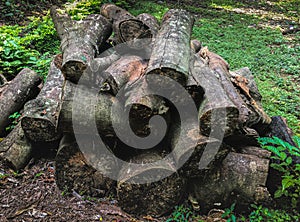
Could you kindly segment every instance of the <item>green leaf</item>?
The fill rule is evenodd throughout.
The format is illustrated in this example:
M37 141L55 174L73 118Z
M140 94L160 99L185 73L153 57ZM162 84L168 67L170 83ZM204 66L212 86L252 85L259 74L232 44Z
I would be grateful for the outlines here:
M293 187L295 184L293 179L289 177L290 178L284 178L282 181L282 191L283 191L290 187Z
M281 189L278 189L274 194L274 198L280 198L283 194Z
M287 157L286 160L285 160L288 165L291 165L292 163L292 158L291 157Z

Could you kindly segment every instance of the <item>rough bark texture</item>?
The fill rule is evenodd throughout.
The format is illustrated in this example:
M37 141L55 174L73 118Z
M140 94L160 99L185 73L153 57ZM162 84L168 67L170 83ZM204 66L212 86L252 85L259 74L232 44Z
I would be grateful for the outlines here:
M147 13L142 13L137 16L137 20L138 19L148 26L150 31L152 35L151 37L154 38L157 34L158 31L160 27L159 28L159 23L157 19L152 15Z
M225 207L229 207L232 203L232 201L236 201L237 204L236 209L240 210L249 206L249 204L254 202L258 204L270 202L270 196L266 187L267 176L268 174L270 153L257 147L245 147L241 153L230 152L216 171L209 174L204 177L191 181L194 196L201 206L203 210L208 210L216 206L224 208Z
M251 127L257 130L258 131L262 131L271 123L271 119L264 111L261 104L261 96L256 85L254 78L249 68L246 67L233 72L230 72L231 80L239 91L242 98L247 106L250 110L251 111L248 119L246 123L246 125Z
M249 119L250 112L251 112L234 86L230 80L229 75L229 66L227 62L220 56L208 50L207 47L203 47L199 53L201 57L205 59L208 64L209 67L213 70L225 91L227 95L239 110L239 127L242 128L246 123Z
M124 43L131 48L138 49L144 48L146 46L150 43L153 36L152 32L151 27L148 26L148 22L145 22L135 17L125 10L113 4L105 4L100 8L100 13L107 18L113 23L114 39L117 44ZM142 41L136 41L139 39L146 39ZM153 25L151 22L149 25Z
M32 147L30 143L26 138L22 129L21 124L22 123L18 123L15 127L10 133L0 144L0 158L2 158L12 169L17 170L24 168L27 165L31 158L32 151Z
M12 80L4 85L0 86L0 136L5 134L5 127L10 123L9 116L15 112L19 111L27 101L36 97L40 90L39 86L42 81L38 74L33 71L29 69L25 68Z
M21 120L23 130L26 136L31 140L37 142L37 141L42 142L55 141L61 136L57 129L59 111L61 102L62 90L64 79L63 75L60 69L62 60L62 55L57 55L51 63L50 67L45 84L37 98L26 103L24 107L24 114Z
M146 74L156 74L166 76L171 78L184 86L185 86L188 78L189 68L190 48L190 44L191 32L193 24L194 19L187 11L183 10L176 9L172 9L167 12L163 18L162 24L160 29L157 35L154 43L152 52Z
M105 79L104 84L107 84L106 87L113 95L117 95L118 91L123 88L127 82L133 82L140 78L145 72L145 70L147 66L147 64L143 59L138 56L132 55L127 55L123 56L118 60L110 65L102 74Z
M65 78L74 82L77 83L81 76L83 72L87 67L98 52L99 52L98 47L105 42L112 32L111 23L104 17L100 15L91 15L87 16L84 20L80 21L72 21L70 17L65 14L59 14L56 7L51 7L51 15L56 29L61 40L61 50L63 53L63 59L62 70Z
M98 94L99 90L90 88L83 85L76 85L70 81L66 81L63 89L63 93L61 109L59 117L59 128L63 132L70 133L74 133L74 125L76 128L76 133L98 135L98 130L101 136L102 135L106 137L111 137L115 134L112 125L112 121L116 121L116 124L122 118L122 114L120 110L120 112L111 113L111 108L114 103L117 107L121 107L118 101L115 97L105 93L99 93Z
M197 83L204 89L205 93L204 99L201 104L199 110L199 114L200 128L202 133L207 136L211 133L211 129L212 130L220 135L224 133L225 137L231 135L237 127L239 115L239 112L237 108L226 94L225 90L223 88L217 78L214 74L198 55L194 55L194 64L191 70L191 74Z
M140 215L147 215L158 216L170 212L174 206L178 204L182 197L185 187L185 180L176 173L176 169L171 159L167 159L160 164L156 164L158 160L162 159L162 156L156 153L151 153L147 152L138 156L137 156L130 160L131 163L140 163L136 165L125 165L121 170L117 189L119 204L125 211ZM146 181L152 181L157 180L159 181L144 183L137 183L141 180ZM171 174L168 176L159 180L160 177L165 174Z
M109 167L114 160L109 156L102 155L102 156L93 157L94 153L97 153L97 147L93 147L93 138L86 138L86 147L83 148L82 145L79 150L79 148L74 137L69 135L64 135L61 141L59 149L57 155L55 159L56 165L56 169L55 174L56 178L56 182L59 188L64 191L70 193L74 191L81 195L85 195L101 197L107 195L109 191L113 190L116 182L102 174L111 170ZM88 159L93 160L92 166L88 160ZM81 150L88 151L83 154ZM96 170L94 166L97 168Z

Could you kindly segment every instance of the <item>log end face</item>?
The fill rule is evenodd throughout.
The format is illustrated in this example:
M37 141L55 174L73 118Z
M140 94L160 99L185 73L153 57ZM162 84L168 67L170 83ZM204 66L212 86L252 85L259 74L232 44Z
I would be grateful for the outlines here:
M65 63L64 63L62 67L62 72L65 78L65 79L69 80L74 83L78 83L78 82L82 75L84 71L87 67L87 64L80 61L69 61Z

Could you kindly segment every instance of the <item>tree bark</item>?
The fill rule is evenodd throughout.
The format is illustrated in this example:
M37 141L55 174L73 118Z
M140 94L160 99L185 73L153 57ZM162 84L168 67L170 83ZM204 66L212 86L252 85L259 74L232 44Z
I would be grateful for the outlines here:
M205 92L204 99L201 104L199 110L199 114L200 128L203 135L208 136L212 133L219 133L220 135L224 133L225 137L231 135L236 129L238 125L239 112L238 109L228 97L224 89L213 72L204 62L198 55L193 56L194 61L194 65L191 69L191 74L197 83L203 88Z
M113 95L117 95L119 91L123 88L128 81L133 82L140 78L145 72L146 66L147 68L147 63L141 58L139 56L131 55L126 55L124 56L123 56L118 60L110 65L102 74L104 79L105 79L104 84L106 84L105 88L107 88Z
M144 16L140 16L140 19L135 17L125 10L113 4L104 4L100 10L101 15L102 15L108 19L113 23L113 30L117 44L124 43L130 48L139 49L143 48L151 43L151 39L155 33L155 28L154 24L155 22L154 20L150 22L150 15L146 20ZM135 41L139 39L145 39L142 41Z
M105 173L110 173L109 170L115 170L115 168L110 169L109 166L116 160L106 155L94 155L98 152L97 147L93 147L93 138L85 136L86 140L79 148L74 137L69 135L64 135L60 143L59 149L55 158L56 168L55 175L57 184L60 190L71 193L74 191L82 195L94 196L99 197L104 197L107 193L115 188L115 181L105 176ZM82 151L86 151L83 155ZM93 161L92 165L89 161Z
M141 215L145 215L160 216L171 211L182 199L185 188L185 180L176 173L176 169L172 161L172 160L166 158L166 161L162 161L159 165L156 161L162 160L162 154L147 152L131 159L130 162L136 164L125 165L121 170L117 188L118 202L122 209L130 213ZM165 174L170 174L162 179L161 178ZM143 183L139 183L139 181L146 181Z
M201 57L207 60L208 65L214 72L219 80L227 95L239 110L239 128L241 128L246 124L249 119L250 114L251 112L234 86L230 80L229 75L229 66L227 62L220 56L208 50L207 47L203 47L199 53Z
M246 123L246 125L255 129L259 132L260 132L264 131L267 126L271 123L271 119L264 111L261 104L261 99L262 97L259 92L257 87L253 76L249 68L245 67L236 71L230 72L231 80L234 84L240 91L240 95L241 95L244 102L250 110L251 111L248 119Z
M51 63L45 84L37 98L26 103L24 109L24 114L21 120L23 130L26 136L31 140L37 142L46 142L58 140L61 135L57 129L59 111L61 102L62 90L64 79L63 75L60 69L62 62L62 54L55 56Z
M31 158L32 151L32 147L30 143L26 138L22 129L20 121L6 138L0 143L0 158L4 159L4 160L8 165L10 167L15 170L19 170L23 168L27 165Z
M179 83L185 87L188 77L189 70L190 48L190 44L191 32L194 20L192 16L186 11L177 9L170 10L164 15L161 27L155 39L152 52L146 74L156 74L166 76L171 78ZM162 86L166 84L161 83Z
M201 50L202 46L202 43L198 40L197 39L193 39L192 41L191 39L191 49L193 53L197 53Z
M267 204L271 201L269 193L266 187L266 183L268 174L270 153L269 152L258 147L243 147L242 153L230 152L223 161L221 166L216 171L197 179L191 181L192 188L191 189L196 200L202 205L202 209L205 211L217 206L222 208L230 206L235 200L237 210L246 210L251 203L263 204Z
M87 16L84 20L80 21L72 21L70 17L65 14L59 14L57 8L53 6L50 11L55 27L59 36L61 40L61 50L63 53L63 57L62 70L64 75L66 79L70 80L77 84L83 72L94 58L99 51L98 47L106 41L111 34L112 30L111 23L104 17L100 15L95 15L95 14Z
M118 100L114 97L108 94L104 93L99 93L99 90L87 87L83 85L76 85L70 81L66 81L63 90L62 104L59 116L59 128L62 132L69 133L74 133L74 126L76 130L75 133L95 135L98 135L99 132L101 136L108 137L114 137L114 130L112 125L112 121L115 121L117 123L121 121L120 118L122 118L122 110ZM117 108L115 113L111 113L111 109L114 104L121 109Z
M15 112L19 111L27 101L36 97L40 90L39 86L42 81L38 74L33 71L29 69L25 68L12 80L4 85L0 87L0 136L5 135L5 127L10 123L9 116Z

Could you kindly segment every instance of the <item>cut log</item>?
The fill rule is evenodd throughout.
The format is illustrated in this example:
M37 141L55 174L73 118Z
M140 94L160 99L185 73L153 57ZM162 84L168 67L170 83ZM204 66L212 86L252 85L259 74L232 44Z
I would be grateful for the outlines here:
M230 152L224 160L221 166L216 171L194 180L190 183L192 186L191 190L195 198L201 206L202 211L206 211L215 207L229 207L234 202L236 202L236 209L241 210L246 210L251 203L262 204L267 204L271 201L269 192L266 187L266 183L268 174L270 153L269 152L258 147L243 147L243 153Z
M31 140L37 142L44 142L55 141L61 136L57 129L59 111L61 102L62 90L64 79L63 75L60 69L62 62L62 55L57 55L51 63L45 84L37 98L26 103L24 107L24 114L21 120L23 130L26 136Z
M19 170L23 168L27 165L31 158L32 151L32 147L30 143L26 138L22 129L20 121L6 138L0 143L0 158L2 158L8 165L10 167L15 170Z
M77 83L81 76L83 72L94 58L97 53L99 52L98 47L105 42L112 32L111 23L104 17L100 15L95 15L95 14L87 16L84 20L80 21L72 21L70 17L65 14L59 14L57 7L53 6L50 11L55 27L59 36L61 40L61 50L63 53L63 57L62 70L65 78L74 82Z
M191 51L194 53L198 53L202 47L202 43L198 40L197 39L193 39L192 41L191 39Z
M176 169L172 161L166 157L163 161L161 154L147 152L131 159L129 164L124 165L120 172L119 182L117 186L118 202L122 209L129 213L133 213L139 215L145 215L160 216L171 211L182 199L185 189L185 180L176 173Z
M109 168L115 161L112 156L104 155L94 155L98 152L96 147L94 147L92 138L86 136L86 141L79 148L74 137L69 135L64 135L62 140L55 160L56 166L55 171L56 183L60 190L71 193L74 191L82 195L94 196L99 197L104 197L107 193L115 188L115 181L105 176L105 173L111 174L110 170L115 170L115 168ZM88 151L83 154L81 150ZM91 166L90 160L93 162Z
M151 43L151 39L155 33L156 29L156 25L154 25L155 21L151 19L151 23L149 19L150 17L148 15L148 19L144 20L145 16L140 16L140 19L135 17L125 10L113 4L103 4L100 10L101 15L102 15L108 19L113 23L113 30L117 44L124 43L131 48L136 48L134 49L143 48ZM138 39L145 39L142 41L135 41Z
M105 88L109 90L113 95L117 95L119 91L123 88L128 81L133 82L140 78L145 72L145 70L147 66L147 62L146 62L141 58L137 56L131 55L126 55L124 56L123 56L118 60L110 65L102 74L105 80L104 82L105 86Z
M156 36L159 29L160 28L158 20L152 15L147 13L141 13L143 14L139 14L136 18L138 19L148 26L151 33L151 37L154 38L156 37L154 36Z
M229 77L229 66L227 62L220 56L208 50L207 47L203 47L199 53L201 57L207 60L208 66L213 70L225 91L227 95L239 110L239 128L241 129L246 123L249 119L250 114L251 112L234 86L231 81Z
M231 80L234 84L240 91L240 96L241 94L242 98L247 106L251 111L248 119L246 123L246 125L257 130L258 132L262 132L271 122L271 118L265 113L261 104L261 96L256 85L254 78L249 68L245 67L236 71L230 72Z
M40 90L39 85L41 84L42 80L37 73L27 68L25 68L12 80L4 85L0 86L0 136L5 135L5 127L10 123L9 116L14 113L20 110L27 101L36 97Z
M113 137L114 131L112 124L114 120L116 124L121 121L122 116L121 109L116 108L115 113L111 113L112 106L121 107L118 100L114 97L108 94L104 93L99 93L99 90L84 86L85 85L76 85L70 81L66 81L63 90L62 104L59 116L59 128L62 132L69 133L74 133L74 126L75 128L75 133L83 134L98 135L99 132L101 136L108 137Z
M199 110L199 116L200 128L203 135L208 136L214 134L218 138L223 135L228 136L232 134L236 129L238 125L239 112L238 109L228 97L224 89L211 69L207 66L199 55L194 55L194 64L191 70L191 74L196 82L204 89L205 93L204 99L201 104Z
M190 45L191 32L194 20L190 13L184 10L175 9L171 9L164 15L161 27L155 39L152 52L146 74L156 74L166 76L171 78L179 83L185 87L188 77L189 69ZM160 83L162 87L166 84Z
M219 166L230 150L220 141L216 139L207 137L199 134L199 126L196 121L195 123L189 122L189 120L183 125L178 124L175 119L172 124L170 132L170 144L172 152L178 170L180 167L179 173L182 177L187 178L193 178L202 176ZM182 140L178 139L182 137Z

